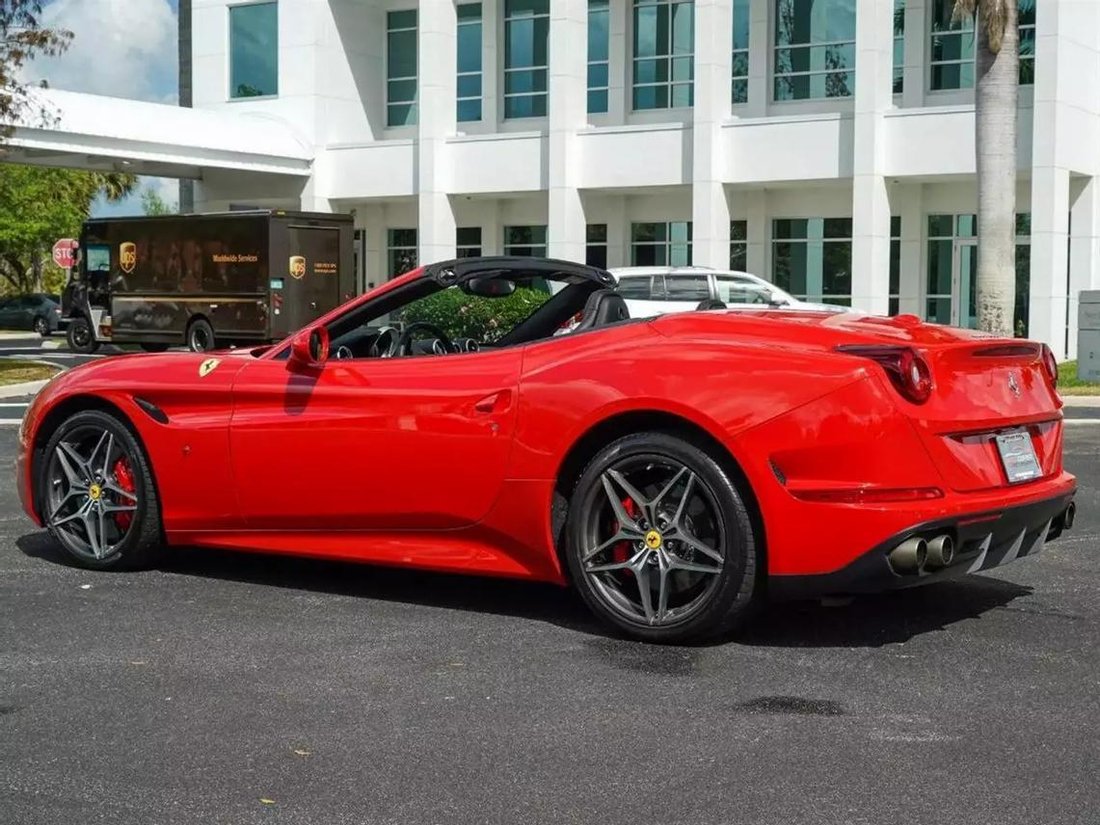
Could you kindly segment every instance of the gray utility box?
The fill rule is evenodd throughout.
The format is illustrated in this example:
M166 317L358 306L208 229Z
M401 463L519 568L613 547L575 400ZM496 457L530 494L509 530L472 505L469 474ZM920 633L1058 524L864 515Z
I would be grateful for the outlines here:
M1100 290L1081 291L1079 300L1078 335L1078 379L1090 381L1100 381Z

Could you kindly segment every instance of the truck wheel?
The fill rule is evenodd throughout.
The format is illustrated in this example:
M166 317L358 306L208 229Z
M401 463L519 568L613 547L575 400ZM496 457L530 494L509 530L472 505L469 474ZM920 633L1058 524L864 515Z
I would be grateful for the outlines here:
M188 328L187 337L187 347L194 352L206 352L214 349L216 345L214 331L209 322L202 317L192 322Z
M88 320L83 317L72 318L68 326L66 337L70 350L79 354L92 354L99 348L99 342L95 340L92 328Z

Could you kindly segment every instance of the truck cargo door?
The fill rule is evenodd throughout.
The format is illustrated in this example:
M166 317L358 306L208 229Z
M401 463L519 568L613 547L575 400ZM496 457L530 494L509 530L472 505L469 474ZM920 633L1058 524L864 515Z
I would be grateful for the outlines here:
M272 291L282 299L272 302L278 307L280 316L276 324L280 332L289 333L306 325L352 297L340 295L340 230L335 228L291 225L288 229L289 254L284 275L276 272L272 280Z

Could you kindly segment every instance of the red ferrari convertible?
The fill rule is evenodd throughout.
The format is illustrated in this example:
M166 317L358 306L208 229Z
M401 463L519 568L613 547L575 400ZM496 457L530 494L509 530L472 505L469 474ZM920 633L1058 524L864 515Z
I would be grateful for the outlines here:
M105 359L65 372L38 394L21 428L18 485L26 510L81 565L101 569L148 566L166 546L212 546L571 583L595 613L628 634L653 641L685 641L724 632L743 621L764 596L848 594L935 582L1031 556L1073 523L1075 480L1062 467L1063 428L1053 355L1043 345L926 324L911 316L881 318L829 312L701 311L632 320L610 274L559 260L481 257L434 264L389 282L273 347L206 354L135 355Z

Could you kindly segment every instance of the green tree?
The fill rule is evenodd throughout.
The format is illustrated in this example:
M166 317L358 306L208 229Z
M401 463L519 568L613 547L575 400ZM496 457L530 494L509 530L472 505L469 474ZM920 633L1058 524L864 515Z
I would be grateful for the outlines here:
M121 200L133 191L137 180L131 175L116 173L100 173L0 163L0 284L9 292L39 292L48 280L56 282L57 270L50 258L53 243L61 237L78 237L82 223L88 216L93 201L102 193L110 200ZM55 270L50 279L46 278L47 270Z
M143 213L148 216L158 216L175 214L175 210L167 204L154 187L150 186L144 188L141 194L141 198Z
M38 0L0 0L0 139L10 137L15 123L21 120L48 122L52 121L52 112L33 99L32 90L35 84L27 84L20 79L23 67L37 56L55 56L66 51L74 35L66 30L45 28L41 26L42 3ZM46 86L45 82L36 85Z
M954 18L975 17L977 36L976 53L975 138L978 191L978 235L981 243L976 284L976 314L979 330L1012 337L1016 296L1015 281L1015 202L1017 179L1017 111L1019 80L1018 0L955 0Z

